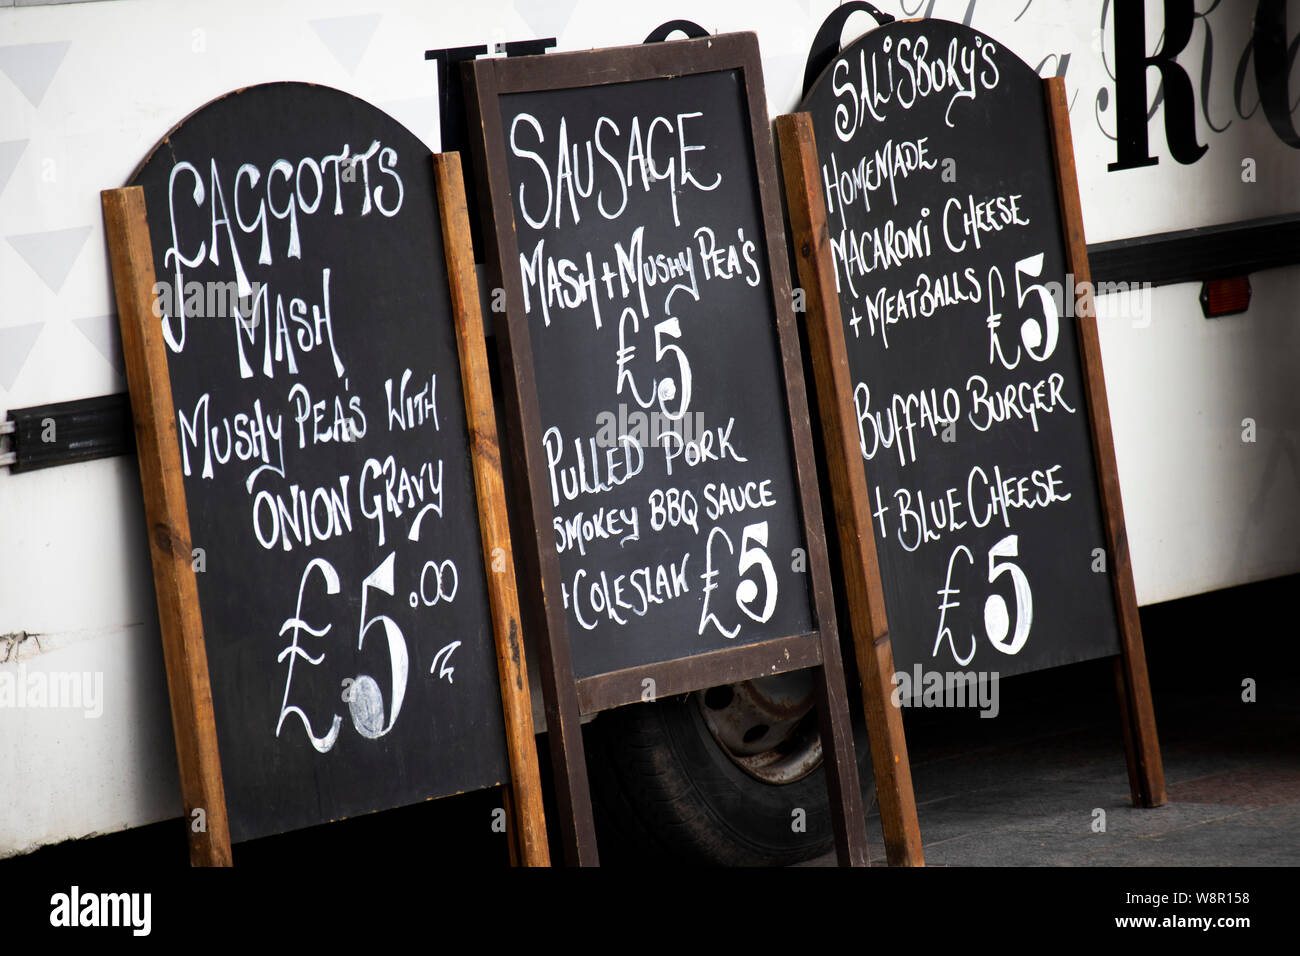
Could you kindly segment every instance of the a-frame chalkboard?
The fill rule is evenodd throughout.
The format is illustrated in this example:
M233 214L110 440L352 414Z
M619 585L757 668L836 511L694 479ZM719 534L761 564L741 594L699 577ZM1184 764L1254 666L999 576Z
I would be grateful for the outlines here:
M861 797L848 716L757 41L750 33L626 48L466 63L468 108L487 244L520 510L532 539L521 550L525 590L539 644L561 825L571 863L598 862L579 719L606 709L803 668L813 668L839 861L858 865L866 859Z
M124 188L104 191L103 204L134 418L192 863L229 865L231 843L505 782L512 860L544 866L548 854L493 408L459 157L436 155L386 114L347 93L307 84L280 83L247 88L211 102L169 133Z
M1133 802L1148 807L1164 803L1165 791L1126 537L1062 80L1044 80L997 41L958 23L914 19L873 29L833 59L809 90L798 114L778 118L777 126L797 267L807 298L806 323L844 557L844 572L865 696L892 695L896 705L922 704L930 690L942 705L971 706L972 682L1113 655Z

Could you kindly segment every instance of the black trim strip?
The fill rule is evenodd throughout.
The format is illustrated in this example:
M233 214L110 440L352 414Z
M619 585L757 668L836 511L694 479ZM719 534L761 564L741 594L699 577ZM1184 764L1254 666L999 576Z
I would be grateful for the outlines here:
M13 447L16 460L10 467L11 472L20 472L76 462L133 453L135 449L134 434L128 394L117 394L10 410L9 417L14 422Z
M1088 255L1093 282L1148 282L1158 285L1242 276L1266 269L1300 264L1300 214L1289 214L1088 245Z

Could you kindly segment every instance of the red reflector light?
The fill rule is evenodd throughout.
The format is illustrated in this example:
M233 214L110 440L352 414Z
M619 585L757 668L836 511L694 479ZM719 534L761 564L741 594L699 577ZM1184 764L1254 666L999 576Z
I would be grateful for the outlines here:
M1200 300L1205 318L1211 318L1241 313L1246 311L1250 303L1251 289L1248 276L1211 280L1203 283Z

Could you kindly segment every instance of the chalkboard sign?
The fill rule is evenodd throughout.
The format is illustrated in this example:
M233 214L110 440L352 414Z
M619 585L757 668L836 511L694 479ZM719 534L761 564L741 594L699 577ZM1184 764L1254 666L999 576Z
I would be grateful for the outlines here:
M489 541L485 522L494 506L469 441L477 389L487 390L486 367L464 372L466 330L481 337L473 273L449 276L455 184L416 137L381 111L343 92L300 83L277 83L234 92L205 106L172 131L137 171L130 191L105 193L129 377L145 472L157 460L162 486L145 481L164 637L175 642L186 626L171 615L194 616L197 635L187 635L188 672L168 653L174 712L203 727L208 690L217 754L200 753L212 740L190 743L177 715L183 782L192 759L205 767L204 800L223 793L231 840L240 841L503 782L511 777L493 621L511 609L493 604L489 578L509 573L509 537ZM128 260L133 243L148 242L147 262ZM506 706L527 705L525 681ZM148 301L139 301L139 284L151 272ZM509 652L519 656L517 623Z
M867 560L852 572L869 578L859 604L876 634L888 634L899 673L894 701L908 703L934 684L929 674L968 673L1005 676L1121 653L1135 668L1132 706L1151 716L1087 273L1066 113L1051 110L1045 82L1001 43L959 23L925 20L889 24L866 34L831 62L801 104L811 121L805 134L791 116L779 122L802 280L818 306L809 310L810 335L820 342L818 385L831 455L853 461L835 496L852 514Z
M775 179L755 38L739 34L620 50L479 61L471 65L474 121L482 130L480 183L488 184L486 220L496 226L491 265L507 300L498 331L508 350L516 444L537 546L537 602L544 610L558 708L577 686L571 709L585 712L818 664L829 685L842 682L827 577ZM560 752L579 791L586 783L576 734L572 750ZM836 798L859 813L856 772L848 772ZM847 735L826 751L852 769ZM843 694L826 715L842 720Z
M793 559L805 549L788 422L762 220L743 87L735 70L599 87L509 94L500 98L521 276L530 329L553 524L577 679L813 630L806 567ZM574 147L583 161L589 147L597 149L592 165L570 167ZM747 580L749 597L734 596Z

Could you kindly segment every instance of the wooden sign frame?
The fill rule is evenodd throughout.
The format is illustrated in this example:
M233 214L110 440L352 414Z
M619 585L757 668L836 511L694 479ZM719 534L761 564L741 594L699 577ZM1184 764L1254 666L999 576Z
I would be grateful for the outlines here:
M579 718L642 699L643 679L653 679L659 698L803 668L813 668L836 850L842 866L867 863L863 809L836 626L802 367L794 318L777 179L756 35L744 33L629 47L529 57L480 59L463 64L483 220L495 234L488 245L489 282L505 290L506 309L493 316L503 372L519 510L532 538L522 557L532 625L537 634L561 830L568 862L581 866L599 863ZM499 99L501 95L596 86L734 70L743 78L769 270L799 502L808 554L809 594L816 630L575 680L548 496L536 375L519 269L502 269L519 258Z
M192 866L231 866L232 853L202 619L191 549L191 535L162 323L153 315L155 272L143 188L135 186L102 191L101 195L138 450L144 502L186 819L201 808L206 828L188 827ZM479 299L459 155L451 153L433 155L435 182L463 388L483 558L505 725L511 784L504 787L512 863L545 867L549 858L526 668L522 647L512 553Z
M884 753L876 754L885 741L902 740L901 714L891 705L881 714L875 703L889 699L893 661L869 498L857 437L845 335L830 247L830 236L811 115L798 112L777 117L776 124L798 272L806 297L806 321L844 561L847 592L878 781ZM1114 661L1132 802L1139 807L1158 807L1167 800L1127 541L1084 235L1064 81L1054 76L1043 81L1053 154L1066 269L1074 274L1076 329L1095 471L1099 487L1121 651ZM881 789L882 808L888 795Z

